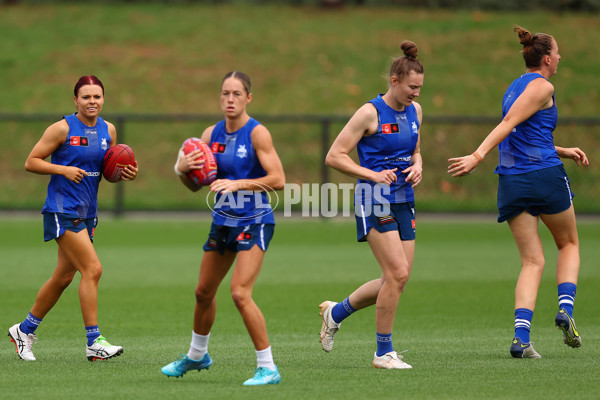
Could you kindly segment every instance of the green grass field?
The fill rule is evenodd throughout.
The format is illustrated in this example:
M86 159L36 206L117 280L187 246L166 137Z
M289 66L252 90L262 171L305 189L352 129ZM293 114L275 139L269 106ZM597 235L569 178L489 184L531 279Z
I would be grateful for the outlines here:
M282 384L265 387L244 387L240 384L251 375L255 365L254 349L230 297L226 278L218 295L218 310L209 348L214 364L209 371L188 373L183 379L165 378L159 368L188 350L198 266L210 220L199 218L130 219L104 219L97 228L95 245L105 268L100 287L100 328L110 341L124 346L124 355L110 361L90 363L85 357L84 335L75 281L38 329L39 343L34 347L37 363L20 361L7 337L0 349L0 398L79 399L85 397L103 399L163 399L167 398L244 399L367 399L539 399L558 398L597 399L600 368L600 271L596 268L600 231L598 221L579 221L582 264L575 315L584 345L576 350L566 347L553 323L557 305L554 275L556 254L551 238L544 230L547 268L540 291L531 335L542 360L511 360L508 350L513 333L513 291L519 268L517 251L506 225L495 223L493 216L482 221L453 219L441 220L422 216L417 225L417 253L412 277L401 299L394 332L394 344L414 369L401 371L377 371L370 366L375 348L374 309L363 310L345 321L330 355L323 352L318 341L320 322L317 304L326 299L339 301L362 282L380 275L368 245L355 243L353 220L280 219L255 290L255 299L265 314L275 358L283 377ZM26 316L39 288L55 265L56 244L42 244L41 218L4 218L0 219L0 252L2 259L0 326L5 331Z

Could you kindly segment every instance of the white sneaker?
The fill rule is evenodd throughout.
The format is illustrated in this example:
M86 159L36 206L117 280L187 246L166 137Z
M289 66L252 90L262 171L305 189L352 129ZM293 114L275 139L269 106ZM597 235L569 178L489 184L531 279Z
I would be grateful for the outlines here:
M339 329L342 323L336 323L332 318L331 314L333 307L338 303L330 301L325 301L319 305L320 310L321 310L319 315L322 316L322 327L320 333L320 341L322 345L323 350L330 353L333 347L334 339L334 335Z
M26 334L20 330L20 324L18 323L9 328L8 335L11 339L10 339L16 346L17 352L20 358L27 361L37 361L32 351L33 344L37 343L37 337L33 334Z
M402 360L403 357L399 355L395 351L391 351L379 357L378 357L376 353L374 355L373 365L375 368L390 369L410 369L413 367Z
M123 352L123 348L120 346L115 346L110 344L103 336L98 336L91 346L87 346L86 353L87 357L89 361L104 360L121 355Z

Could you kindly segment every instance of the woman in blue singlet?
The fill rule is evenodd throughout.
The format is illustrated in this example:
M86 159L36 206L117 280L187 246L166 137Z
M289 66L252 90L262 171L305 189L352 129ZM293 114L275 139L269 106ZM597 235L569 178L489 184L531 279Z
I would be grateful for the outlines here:
M584 152L577 148L563 148L554 145L553 132L556 126L557 112L554 89L548 79L556 74L560 58L557 43L553 37L542 33L534 34L516 25L527 70L508 87L503 100L503 119L472 155L449 159L448 173L455 177L470 174L489 152L498 145L499 151L499 164L495 171L499 176L498 198L499 222L507 221L520 253L521 269L515 292L515 335L510 348L511 356L517 358L540 358L530 339L531 322L544 267L544 255L538 228L540 218L551 233L558 249L556 276L558 287L558 312L555 318L555 325L562 331L564 344L577 349L582 343L573 318L573 308L580 265L578 237L570 183L560 158L570 158L578 165L588 166L589 162Z
M413 42L405 41L400 45L405 55L394 60L390 70L388 91L360 107L339 134L332 145L326 158L327 165L347 175L358 178L355 193L355 210L358 240L368 242L374 255L382 270L382 277L365 283L341 302L326 301L320 304L322 323L320 339L323 350L330 352L333 346L334 335L338 330L342 321L355 311L376 304L376 316L377 350L374 355L373 364L374 368L397 369L411 368L394 349L392 343L392 330L399 299L409 278L415 251L415 208L413 188L422 180L422 163L419 130L422 119L422 111L420 105L414 101L423 86L424 68L417 58L418 48ZM356 147L361 165L353 161L349 155Z
M80 272L79 295L87 339L86 355L88 360L107 359L122 354L124 348L110 344L99 332L97 310L98 284L103 270L92 242L97 221L97 194L102 174L101 167L106 151L118 141L114 125L99 116L104 103L104 89L100 80L93 75L80 77L74 88L74 100L77 111L48 127L27 158L24 169L37 174L51 175L45 204L42 209L45 241L55 240L58 245L58 263L52 276L39 290L34 305L23 323L12 326L9 330L9 336L16 345L19 356L24 360L35 361L31 346L38 340L34 333L41 321L57 302L76 274ZM123 171L123 180L130 181L136 178L138 171L137 162L134 166L127 166Z
M246 74L234 70L223 77L220 100L225 119L205 130L200 138L214 150L218 168L217 178L210 186L210 190L215 193L215 204L213 208L213 221L201 263L199 281L196 290L196 302L192 338L188 353L177 360L163 367L161 371L168 376L180 377L190 370L208 369L213 362L208 353L208 341L216 313L216 293L222 280L235 262L230 288L234 302L240 313L254 345L257 359L257 368L253 377L245 381L244 385L278 384L282 378L274 363L263 314L252 298L252 290L261 268L265 253L273 234L275 221L265 192L284 188L285 180L282 164L273 145L271 136L266 127L248 115L246 108L252 99L250 80ZM184 185L194 192L200 189L187 176L187 171L202 168L203 160L196 161L201 154L201 149L185 155L181 149L174 169Z

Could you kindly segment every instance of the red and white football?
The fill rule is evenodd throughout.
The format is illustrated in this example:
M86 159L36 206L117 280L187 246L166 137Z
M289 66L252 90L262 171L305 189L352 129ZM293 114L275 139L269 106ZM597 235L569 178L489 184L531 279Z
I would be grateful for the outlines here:
M122 171L129 165L135 165L135 159L134 154L131 148L124 144L118 144L109 148L106 153L102 165L102 172L105 179L112 183L119 182L122 178Z
M216 179L217 175L217 165L215 156L210 147L206 143L195 137L184 140L182 147L184 154L188 154L193 151L198 149L202 150L203 154L195 160L198 161L204 159L204 166L200 169L194 169L187 173L187 175L196 185L201 186L208 185Z

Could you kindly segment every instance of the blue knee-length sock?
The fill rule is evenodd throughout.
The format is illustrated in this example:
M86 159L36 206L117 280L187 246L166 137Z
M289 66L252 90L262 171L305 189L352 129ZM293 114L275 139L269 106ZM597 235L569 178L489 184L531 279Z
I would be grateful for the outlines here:
M572 318L573 314L574 300L575 299L576 291L577 286L574 284L569 282L565 282L558 285L558 294L559 308L563 308Z
M332 310L332 314L331 315L333 319L336 323L340 323L346 318L356 311L351 305L348 297L348 298L344 299L341 303L336 304Z
M87 346L91 346L94 342L100 335L100 331L98 326L94 326L87 326L85 327L87 340Z
M515 332L515 337L520 338L523 343L530 343L530 333L533 311L525 308L520 308L515 310L515 318L514 322Z
M35 332L35 331L43 320L36 317L30 312L26 318L20 326L21 331L25 333L26 334L31 334Z
M377 333L377 351L376 353L378 357L379 357L389 352L393 351L392 336L392 334L383 334Z

